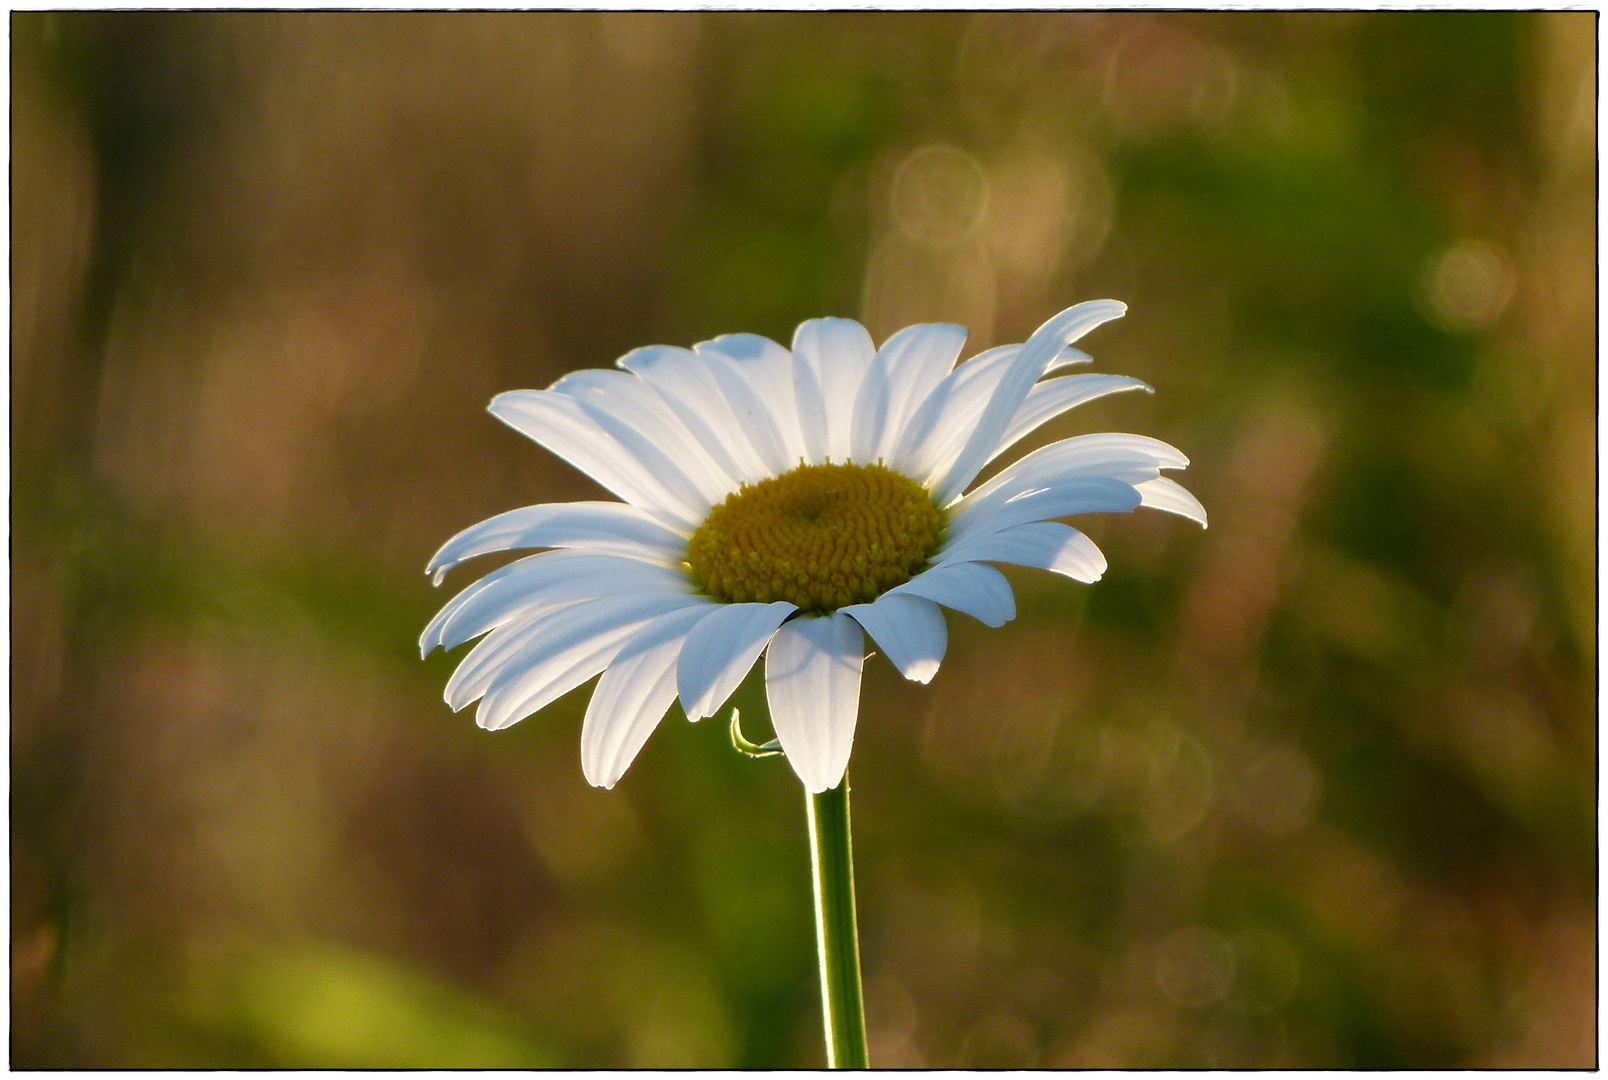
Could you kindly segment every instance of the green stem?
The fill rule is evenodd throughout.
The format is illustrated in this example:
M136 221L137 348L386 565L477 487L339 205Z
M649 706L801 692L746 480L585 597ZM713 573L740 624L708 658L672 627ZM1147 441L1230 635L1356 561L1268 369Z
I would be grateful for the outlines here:
M812 841L812 865L816 913L816 923L828 1065L832 1068L869 1068L860 968L853 881L848 776L838 786L824 793L807 795L807 809Z

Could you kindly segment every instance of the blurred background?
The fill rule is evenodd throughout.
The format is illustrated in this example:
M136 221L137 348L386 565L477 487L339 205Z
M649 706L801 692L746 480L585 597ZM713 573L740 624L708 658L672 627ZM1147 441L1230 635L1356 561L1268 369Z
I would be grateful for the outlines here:
M1021 615L998 632L952 614L949 660L926 689L869 663L853 769L858 887L873 1063L886 1066L1592 1066L1596 1059L1595 16L1577 14L16 14L11 15L11 1062L17 1066L809 1066L823 1063L802 793L786 764L735 755L721 720L690 726L673 712L614 792L583 783L577 735L590 684L506 733L486 734L440 702L455 656L418 660L416 636L436 607L496 561L457 570L437 592L421 571L438 544L471 522L529 502L599 497L586 479L484 413L490 395L610 362L633 346L757 330L785 343L802 318L859 316L878 339L914 320L966 323L970 352L1023 337L1067 304L1109 295L1131 310L1084 342L1101 369L1145 378L1158 392L1089 404L1038 433L1035 443L1092 430L1142 431L1183 448L1212 529L1153 513L1082 520L1112 564L1098 586L1013 571ZM737 698L761 738L762 694L752 678Z

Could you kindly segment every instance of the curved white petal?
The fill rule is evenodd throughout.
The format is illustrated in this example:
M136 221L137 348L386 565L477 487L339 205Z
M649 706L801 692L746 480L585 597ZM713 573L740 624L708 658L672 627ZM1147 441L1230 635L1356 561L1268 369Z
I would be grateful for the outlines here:
M852 461L868 464L891 459L906 425L915 410L952 369L967 338L966 328L948 324L919 324L905 328L891 336L876 353L866 373L857 398L852 419L850 445Z
M636 374L649 384L724 472L739 481L752 482L771 474L757 454L705 361L689 350L665 346L650 346L632 351L616 361L617 365Z
M553 551L530 556L507 565L467 587L442 608L420 637L421 655L426 655L438 645L450 649L489 631L522 613L582 600L632 593L694 594L694 585L680 569L614 556L578 551Z
M530 556L509 564L478 579L463 589L436 613L421 634L419 641L421 659L427 657L432 650L443 645L443 631L448 621L481 593L520 571L524 565L538 556ZM549 552L541 554L565 555L567 552Z
M933 488L938 505L943 506L958 498L991 456L1032 387L1067 346L1098 326L1125 313L1127 306L1117 301L1103 300L1079 304L1054 316L1039 327L1011 360L977 422L963 449L946 474Z
M792 349L794 377L800 428L812 463L821 463L828 457L840 463L849 460L853 413L860 386L876 352L870 336L859 322L838 318L824 318L805 321L796 329Z
M946 474L965 447L997 387L1024 346L1011 343L985 351L958 366L918 403L899 435L889 459L893 467L929 485ZM1067 347L1047 366L1046 373L1076 364L1091 362L1090 356Z
M678 448L655 437L655 433L638 428L590 396L565 395L577 403L597 427L635 458L653 481L670 494L675 501L672 508L687 520L696 523L704 519L713 503L725 497L725 485L716 485L719 490L713 495L706 494L673 452Z
M1207 527L1207 515L1205 509L1193 495L1170 478L1159 477L1135 485L1141 496L1141 505L1177 514L1200 524L1203 528Z
M703 502L715 504L738 487L738 482L712 459L684 424L644 379L621 370L587 369L568 374L555 382L549 389L573 398L589 411L606 413L639 432L668 455L692 483Z
M621 444L571 397L549 391L523 390L503 393L494 397L488 409L494 416L547 448L629 503L636 505L663 523L690 531L700 523L707 506L700 508L659 480L639 454L643 440L630 447Z
M646 625L625 643L606 668L591 697L582 723L581 748L583 775L595 787L613 788L676 698L676 664L690 630L716 610L706 604L664 614Z
M720 352L711 350L699 354L699 358L708 368L758 458L764 463L768 475L779 475L798 462L788 458L788 446L760 387L755 385L763 373L758 369L741 364Z
M883 596L907 595L921 597L971 616L991 627L1001 626L1015 616L1014 596L1008 582L1000 572L992 567L977 562L956 562L933 567L890 591Z
M506 662L539 635L548 635L567 618L588 602L580 601L519 615L482 638L465 656L449 678L443 692L443 700L456 712L479 699L506 668Z
M1189 460L1169 444L1143 436L1120 433L1100 433L1063 440L1034 450L964 497L951 511L951 526L960 524L974 514L987 512L1024 493L1086 477L1109 477L1136 484L1156 477L1161 469L1183 468Z
M1141 504L1141 496L1134 483L1119 478L1095 476L1075 478L1028 491L983 512L973 512L961 520L951 519L940 554L979 535L995 533L1022 524L1087 513L1130 512Z
M805 450L804 460L808 464L820 464L825 462L828 450L828 430L824 397L817 372L795 351L792 356L795 409Z
M778 628L797 608L787 601L767 604L752 603L724 605L698 625L681 654L677 670L679 695L688 719L694 721L714 714L738 687Z
M795 404L791 355L788 349L762 335L742 333L722 335L710 341L697 344L693 349L700 355L715 351L733 359L755 390L768 411L782 442L788 468L796 465L806 453Z
M425 572L433 574L437 585L448 570L469 558L489 553L530 548L576 548L668 565L678 565L686 556L687 534L672 530L637 507L622 503L594 501L540 504L504 512L461 531L445 543L430 560Z
M1125 376L1100 374L1082 374L1048 380L1034 385L1011 422L990 460L1046 422L1077 406L1107 395L1132 390L1142 390L1153 394L1153 389L1140 380Z
M499 730L535 712L600 672L634 633L656 617L684 607L713 605L706 597L658 595L608 597L557 610L563 617L543 622L541 632L525 632L521 645L504 658L477 708L476 724L489 730Z
M855 605L840 609L840 613L853 617L873 639L881 650L906 679L926 684L937 674L947 646L947 628L941 611L935 602L918 596L888 593L869 604Z
M889 419L892 393L894 388L884 356L880 351L873 359L863 378L857 395L850 426L849 460L857 464L874 464L877 460L876 450Z
M849 761L857 718L864 653L863 633L856 622L840 612L827 616L802 617L784 625L773 638L766 656L766 688L773 726L792 767L811 793L822 793L840 784Z
M1081 532L1067 525L1055 522L1038 521L978 536L943 552L938 559L938 566L953 562L999 562L1049 570L1085 583L1098 581L1107 568L1107 561L1094 542Z
M776 342L762 335L751 333L729 333L693 345L693 351L701 354L707 351L716 351L741 362L761 362L769 365L779 361L790 361L790 355L787 349Z
M1019 343L990 349L967 360L945 376L915 408L898 440L889 462L891 467L925 483L944 472L963 447L999 381L1022 348Z

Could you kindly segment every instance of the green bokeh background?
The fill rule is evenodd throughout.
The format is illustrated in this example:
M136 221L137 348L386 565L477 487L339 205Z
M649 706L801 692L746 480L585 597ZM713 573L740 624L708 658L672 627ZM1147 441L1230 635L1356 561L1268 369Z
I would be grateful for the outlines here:
M1591 14L33 14L12 15L11 709L12 1063L18 1066L810 1066L822 1063L801 789L783 763L737 757L721 723L668 719L614 792L586 787L576 749L587 686L505 733L487 734L440 703L455 656L418 661L415 635L470 568L433 591L420 570L447 535L517 504L596 496L586 479L486 416L487 399L652 344L754 330L787 342L797 321L826 313L862 317L878 339L915 320L964 322L971 351L1016 340L1068 303L1111 295L1130 313L1086 340L1098 370L1138 375L1158 391L1088 404L1034 437L1128 429L1178 445L1212 529L1153 513L1081 521L1111 560L1098 586L1013 570L1020 616L997 632L952 614L949 659L931 687L905 685L881 659L868 665L853 765L858 885L873 1064L915 1066L1591 1066L1595 1061L1595 16ZM763 696L752 678L736 701L762 731Z

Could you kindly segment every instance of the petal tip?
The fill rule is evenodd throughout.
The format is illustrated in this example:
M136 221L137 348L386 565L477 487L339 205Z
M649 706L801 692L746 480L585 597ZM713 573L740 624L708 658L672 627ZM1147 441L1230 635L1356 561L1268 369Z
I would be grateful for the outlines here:
M811 795L818 795L826 793L840 785L846 772L846 767L833 778L818 774L812 777L807 777L798 772L795 765L795 771Z

